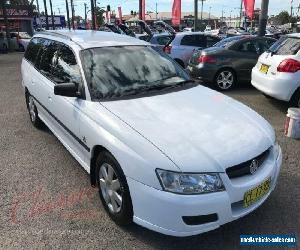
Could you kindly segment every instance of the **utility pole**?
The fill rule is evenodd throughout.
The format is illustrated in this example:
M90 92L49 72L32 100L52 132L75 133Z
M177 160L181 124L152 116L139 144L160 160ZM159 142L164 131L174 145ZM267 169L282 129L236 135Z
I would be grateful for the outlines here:
M61 8L57 8L58 10L59 16L61 14L60 9Z
M200 21L201 19L201 23L202 25L203 15L203 2L206 0L201 0L201 16Z
M291 0L291 10L290 15L292 18L293 14L293 0Z
M139 19L142 20L142 0L139 0Z
M8 45L8 50L10 51L12 50L11 45L11 38L9 28L9 23L7 15L7 9L6 2L3 0L2 3L3 14L5 26L6 36L7 41Z
M45 14L45 16L46 30L49 30L48 16L47 7L46 0L43 0L44 4Z
M70 30L71 29L70 25L70 21L69 10L68 0L65 0L66 8L67 15L67 19L68 29Z
M40 11L39 6L39 2L40 1L36 0L37 9L38 13L38 17L40 17Z
M241 27L242 25L242 21L243 7L243 0L241 0L240 9L240 22L239 26Z
M156 1L156 21L158 17L158 3Z
M261 13L259 19L259 36L264 36L266 31L267 20L268 16L268 10L269 0L262 0L261 5Z
M209 7L209 20L210 22L211 10L212 7Z
M95 11L94 0L91 0L91 13L92 25L92 29L95 30L96 30L95 17Z
M71 0L71 11L72 21L71 19L72 23L72 27L74 31L75 30L74 15L74 7L73 0Z
M52 0L49 0L50 4L51 17L52 21L52 30L55 30L55 27L54 18L52 4Z
M88 4L84 3L84 7L85 17L85 27L87 27L87 5Z
M198 0L194 0L194 31L197 31L198 14Z

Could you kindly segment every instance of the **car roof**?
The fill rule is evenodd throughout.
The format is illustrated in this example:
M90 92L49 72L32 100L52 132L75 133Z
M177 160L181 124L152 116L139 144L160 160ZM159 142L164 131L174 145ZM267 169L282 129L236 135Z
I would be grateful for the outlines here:
M58 41L66 40L66 43L73 42L80 46L83 49L98 47L121 46L130 45L135 45L144 46L149 45L149 43L126 35L122 35L111 32L96 31L90 30L57 30L53 31L40 32L34 35L34 37L38 37L51 38L55 40L60 40Z
M296 37L299 37L300 39L300 33L291 33L286 36Z

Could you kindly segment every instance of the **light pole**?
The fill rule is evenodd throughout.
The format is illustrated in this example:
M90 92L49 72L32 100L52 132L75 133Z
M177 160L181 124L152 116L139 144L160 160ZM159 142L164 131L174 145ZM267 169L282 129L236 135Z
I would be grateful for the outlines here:
M269 0L262 0L261 5L261 12L259 20L259 36L264 36L265 34L267 22L268 14L268 10Z
M194 31L197 31L198 14L198 0L194 0Z
M71 29L70 25L70 21L69 10L68 0L65 0L66 7L67 17L68 29L70 30Z
M201 0L201 20L200 18L201 22L202 24L203 16L203 2L206 0Z
M55 30L54 18L53 14L52 1L53 0L49 0L50 4L51 17L52 23L52 30Z
M47 7L46 0L43 0L44 4L45 16L46 30L49 30L48 16Z

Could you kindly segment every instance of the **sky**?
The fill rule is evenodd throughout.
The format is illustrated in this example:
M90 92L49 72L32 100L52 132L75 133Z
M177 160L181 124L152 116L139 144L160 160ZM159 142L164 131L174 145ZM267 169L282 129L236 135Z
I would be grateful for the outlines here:
M211 6L211 14L217 16L222 16L222 8L224 12L224 16L230 16L230 12L233 17L239 15L239 11L240 5L241 0L205 0L204 3L203 11L208 12ZM117 7L121 5L123 14L129 14L131 10L138 11L138 0L97 0L98 6L105 7L109 4L112 10L116 10L117 12ZM281 10L286 10L290 12L291 5L291 1L293 1L292 5L296 8L300 5L300 0L269 0L269 15L278 14ZM155 12L156 2L158 8L158 12L163 11L172 11L172 6L173 0L146 0L146 11L151 11ZM59 14L66 15L65 0L52 0L54 14ZM84 3L86 3L89 9L90 5L90 0L73 0L75 7L75 14L77 15L84 16ZM193 11L194 0L182 0L182 11ZM35 1L39 1L40 11L43 11L43 0L33 0ZM261 0L256 0L255 4L255 8L260 8ZM48 13L50 13L49 0L47 0L48 4ZM199 0L199 12L200 10L201 3ZM300 13L295 9L295 14Z

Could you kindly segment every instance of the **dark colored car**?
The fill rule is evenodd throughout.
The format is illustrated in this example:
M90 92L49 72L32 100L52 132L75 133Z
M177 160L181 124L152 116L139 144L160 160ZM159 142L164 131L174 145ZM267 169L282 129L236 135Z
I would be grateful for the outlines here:
M188 70L193 78L197 78L205 82L215 84L219 90L228 90L237 84L237 82L250 82L251 78L251 71L257 62L259 55L266 51L276 40L272 38L252 36L236 36L234 37L226 38L215 44L213 47L196 51L191 58L188 65Z

